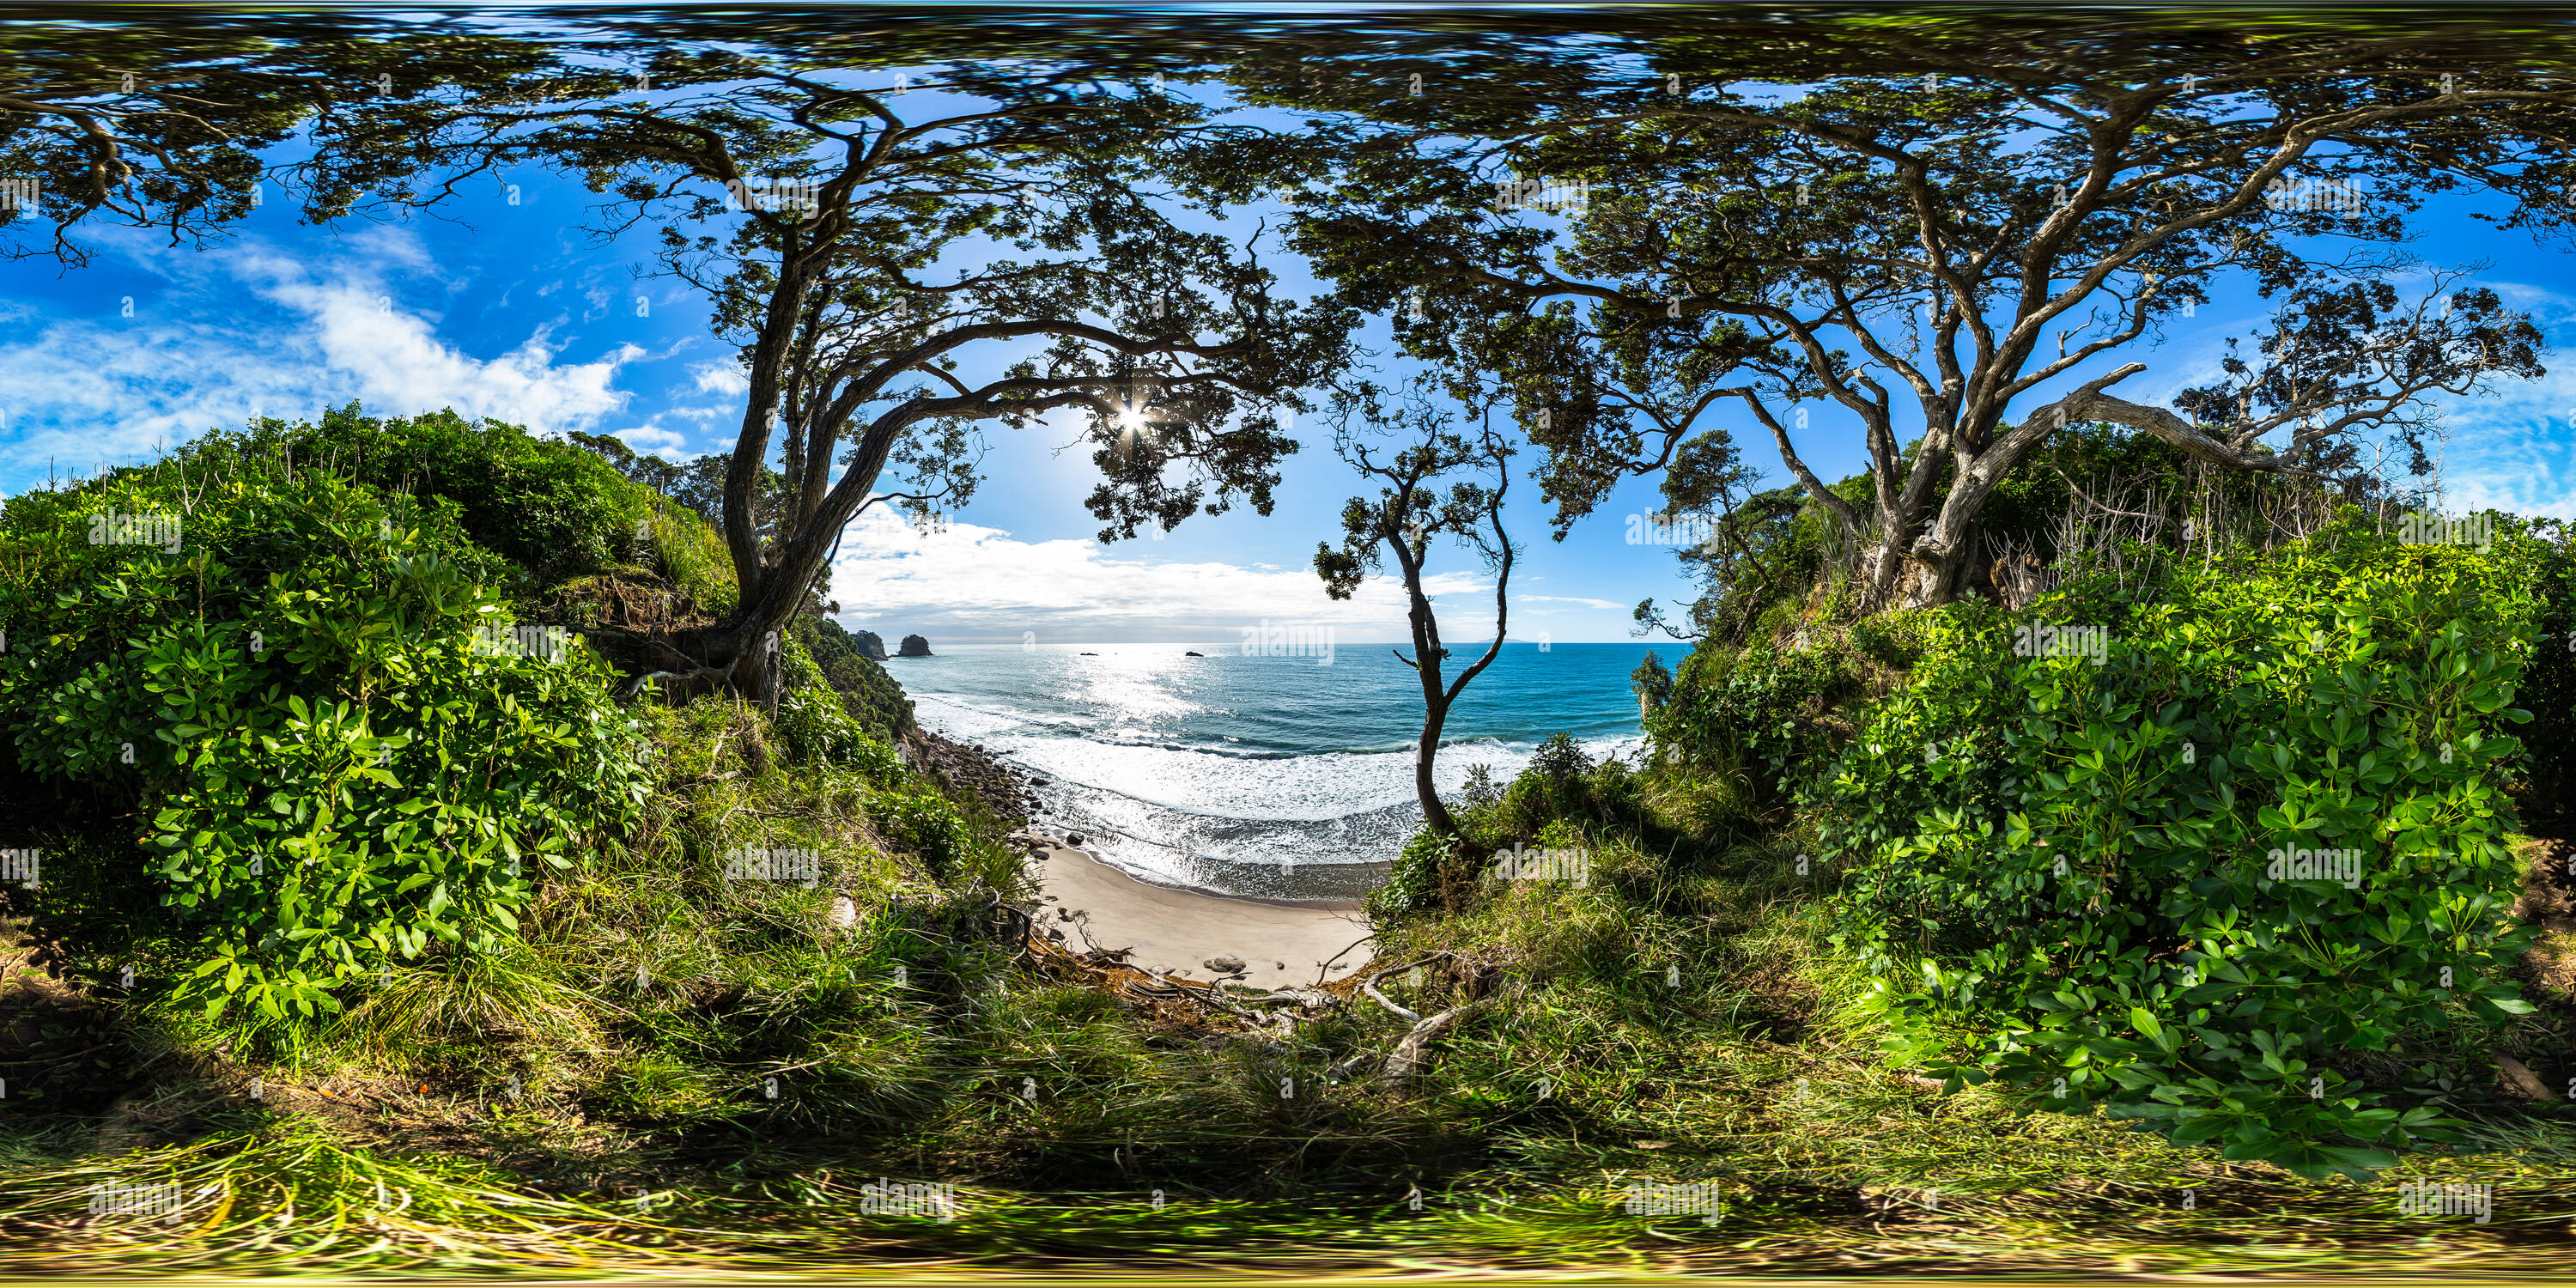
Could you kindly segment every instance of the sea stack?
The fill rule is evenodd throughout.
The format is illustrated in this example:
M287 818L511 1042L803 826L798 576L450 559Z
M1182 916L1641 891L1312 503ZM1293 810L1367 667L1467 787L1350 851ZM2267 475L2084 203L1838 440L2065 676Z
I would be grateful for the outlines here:
M873 632L859 630L854 637L859 654L868 659L881 662L888 659L881 637Z
M900 643L896 656L905 658L926 657L932 656L927 640L922 635L912 634L904 637Z

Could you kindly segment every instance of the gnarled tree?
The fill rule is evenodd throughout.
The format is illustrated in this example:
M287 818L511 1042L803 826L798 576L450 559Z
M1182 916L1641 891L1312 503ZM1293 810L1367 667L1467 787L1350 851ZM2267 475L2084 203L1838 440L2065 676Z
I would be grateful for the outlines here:
M1976 517L2000 481L2066 423L2121 423L2225 468L2330 476L2351 467L2353 441L2376 430L2411 444L2439 401L2538 372L2539 332L2485 291L2398 292L2413 264L2393 249L2421 226L2429 195L2482 188L2504 221L2555 226L2565 208L2563 142L2576 134L2571 84L2362 34L2197 30L2191 40L2009 21L1965 27L1821 21L1794 29L1737 27L1602 47L1487 50L1434 72L1421 98L1386 92L1415 53L1382 49L1328 73L1255 64L1240 79L1275 98L1341 110L1347 170L1331 197L1308 202L1300 243L1358 300L1394 312L1415 292L1428 308L1517 318L1492 360L1560 390L1544 423L1528 422L1561 505L1623 470L1662 463L1689 423L1640 422L1602 375L1670 365L1674 408L1734 407L1767 432L1812 502L1858 538L1873 586L1915 602L1947 600L1966 580ZM2225 377L2158 408L2112 392L2146 367L2124 357L2239 284L2275 302L2275 315ZM1861 440L1875 504L1857 507L1827 489L1792 439L1820 403ZM1561 238L1498 207L1589 183Z
M1267 514L1279 459L1295 449L1275 418L1340 363L1350 319L1336 304L1302 305L1274 293L1274 277L1228 238L1183 227L1175 215L1194 199L1186 181L1166 186L1209 123L1195 104L1151 86L1152 69L1115 63L968 59L903 71L881 54L844 65L781 51L661 46L644 72L585 72L387 120L381 125L466 173L516 160L566 166L613 196L624 225L661 218L664 266L708 296L719 332L737 338L747 394L726 477L722 529L743 594L736 615L692 640L684 676L757 696L773 692L768 643L815 589L850 522L872 503L892 502L925 519L971 495L979 426L1033 427L1057 411L1078 413L1106 480L1089 500L1109 539L1244 501ZM750 501L771 461L783 472L784 506L764 535ZM344 143L370 151L356 125Z

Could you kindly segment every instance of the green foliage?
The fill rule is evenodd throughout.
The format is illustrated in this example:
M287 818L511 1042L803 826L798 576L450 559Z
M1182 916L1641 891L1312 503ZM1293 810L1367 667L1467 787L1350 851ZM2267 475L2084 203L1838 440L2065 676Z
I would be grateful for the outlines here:
M647 534L657 570L694 598L710 614L722 618L734 612L739 602L739 587L724 541L706 519L670 498L656 497L653 501L654 518L648 525Z
M906 791L888 791L877 794L868 805L868 816L888 840L917 855L934 879L947 879L974 844L974 833L952 802L925 785Z
M1640 697L1644 708L1648 710L1661 705L1669 699L1674 683L1672 674L1655 653L1649 652L1632 672L1630 678L1632 691Z
M1559 787L1571 787L1591 771L1592 763L1588 756L1574 741L1570 733L1560 732L1545 739L1537 749L1526 772Z
M2531 716L2510 706L2535 642L2533 587L2514 555L2402 547L2348 527L2284 554L2178 569L2128 603L2053 597L2018 624L1992 608L1958 604L1931 617L1912 685L1877 706L1810 804L1825 820L1827 856L1853 866L1839 937L1875 976L1870 1004L1888 1020L1899 1059L1941 1059L1956 1079L2037 1089L2042 1107L2151 1120L2181 1144L2222 1138L2227 1158L2269 1160L2307 1177L2387 1166L2380 1144L2443 1138L2456 1125L2430 1106L2399 1108L2343 1070L2394 1041L2529 1011L2508 975L2530 934L2509 921L2517 876L2504 840L2514 811L2499 789L2521 748L2503 727ZM2069 605L2090 602L2108 636L2098 665L2089 646L2056 655L2030 627L2064 626ZM2303 870L2299 851L2350 858Z
M1910 609L1887 612L1861 618L1850 625L1848 637L1852 649L1872 661L1895 670L1909 670L1919 659L1928 642L1931 616L1926 610Z
M1407 842L1383 883L1367 894L1364 905L1372 918L1384 924L1424 910L1437 902L1442 868L1452 848L1448 840L1426 828L1415 833Z
M185 485L170 466L120 473L72 492L15 497L1 523L13 573L0 581L0 611L15 638L0 666L0 718L23 772L85 781L133 807L143 848L113 880L148 874L172 914L183 957L168 992L213 1016L240 1007L257 1027L337 1009L340 984L434 949L483 951L514 934L542 869L631 816L644 785L633 738L605 688L611 673L572 638L528 656L507 614L482 588L500 566L457 531L455 506L389 508L328 470L226 472ZM87 543L88 514L181 514L180 548Z
M494 421L470 422L448 410L414 417L369 417L354 403L327 411L318 424L263 420L247 431L218 432L197 440L172 458L183 469L230 474L264 465L328 469L384 495L406 494L451 501L464 534L530 572L541 588L581 575L607 572L641 554L648 539L647 521L669 507L649 489L628 479L599 455L572 444L534 437L521 428Z
M1671 699L1646 718L1646 729L1654 752L1686 766L1740 766L1752 775L1758 796L1767 800L1794 790L1798 779L1831 753L1839 739L1820 718L1859 687L1849 656L1837 649L1782 650L1759 644L1738 652L1706 647L1685 660Z
M773 725L794 758L803 763L819 762L858 772L871 783L885 786L901 779L905 773L899 756L881 733L860 723L806 650L803 631L790 630L782 642L783 693Z
M913 706L900 687L878 662L861 654L856 639L830 618L801 618L790 629L813 658L822 679L841 695L851 715L881 739L892 739L914 728Z

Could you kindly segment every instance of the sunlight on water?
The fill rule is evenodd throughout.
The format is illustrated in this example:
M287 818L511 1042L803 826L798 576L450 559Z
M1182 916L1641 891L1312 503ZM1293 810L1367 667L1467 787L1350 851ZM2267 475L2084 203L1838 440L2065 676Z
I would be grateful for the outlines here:
M1243 657L1226 644L951 646L937 656L889 662L928 728L983 747L1046 778L1047 827L1082 832L1100 856L1145 879L1267 897L1352 897L1369 887L1418 823L1412 752L1421 720L1419 681L1380 645L1339 649L1328 666L1315 657ZM1444 793L1459 792L1476 764L1508 782L1550 733L1571 732L1593 758L1635 752L1640 732L1627 674L1648 650L1644 644L1508 644L1493 666L1467 689L1446 730L1434 778Z

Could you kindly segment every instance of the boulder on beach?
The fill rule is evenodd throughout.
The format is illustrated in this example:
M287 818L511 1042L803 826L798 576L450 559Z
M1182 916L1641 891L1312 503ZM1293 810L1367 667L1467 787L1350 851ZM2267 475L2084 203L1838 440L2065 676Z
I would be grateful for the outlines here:
M905 658L926 657L932 656L927 640L923 636L916 634L905 635L900 643L896 656Z

